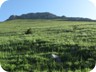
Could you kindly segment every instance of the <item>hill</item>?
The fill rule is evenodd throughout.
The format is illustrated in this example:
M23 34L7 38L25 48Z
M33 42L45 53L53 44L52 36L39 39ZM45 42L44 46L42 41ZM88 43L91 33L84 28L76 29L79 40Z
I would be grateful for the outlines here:
M10 16L8 20L21 19L55 19L59 17L51 13L45 12L43 13L33 13L23 14L19 16L15 15Z
M17 15L11 15L7 20L21 19L60 19L70 21L96 21L88 18L76 17L70 17L62 16L58 16L54 14L47 12L43 12L41 13L33 13L23 14L19 16Z

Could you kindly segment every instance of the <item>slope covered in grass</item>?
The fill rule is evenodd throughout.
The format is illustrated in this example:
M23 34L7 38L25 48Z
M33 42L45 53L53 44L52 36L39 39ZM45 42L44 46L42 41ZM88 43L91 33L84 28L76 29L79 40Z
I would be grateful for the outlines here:
M40 19L34 20L36 19L31 20L31 19L24 19L20 20L16 20L8 21L0 23L0 62L5 70L9 71L10 72L71 72L69 71L76 72L87 72L94 67L96 58L96 22L75 21L64 21L56 19L46 20ZM55 54L59 56L61 60L61 62L59 62L55 61L52 57L52 54ZM30 34L26 34L26 32L29 28L31 31L31 33Z

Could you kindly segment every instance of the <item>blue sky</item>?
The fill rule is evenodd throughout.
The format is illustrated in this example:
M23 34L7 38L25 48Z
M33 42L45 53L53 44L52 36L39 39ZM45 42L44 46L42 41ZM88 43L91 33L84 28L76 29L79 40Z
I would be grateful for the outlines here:
M50 12L52 13L60 16L63 15L70 17L85 17L89 18L96 19L96 7L88 0L9 0L4 3L3 4L0 9L0 21L4 21L5 20L11 15L19 15L28 13L33 12Z

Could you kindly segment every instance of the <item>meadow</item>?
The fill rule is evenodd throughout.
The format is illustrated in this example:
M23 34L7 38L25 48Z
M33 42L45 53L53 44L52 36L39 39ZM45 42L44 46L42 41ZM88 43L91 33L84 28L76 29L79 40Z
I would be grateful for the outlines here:
M30 20L32 19L23 19L19 20L13 20L2 22L0 24L0 63L5 70L9 72L88 72L93 68L94 68L96 61L96 22L82 21L66 21L58 19L36 19ZM59 56L61 60L61 62L58 62L52 58L52 54L55 54ZM26 33L29 29L30 31L28 34Z

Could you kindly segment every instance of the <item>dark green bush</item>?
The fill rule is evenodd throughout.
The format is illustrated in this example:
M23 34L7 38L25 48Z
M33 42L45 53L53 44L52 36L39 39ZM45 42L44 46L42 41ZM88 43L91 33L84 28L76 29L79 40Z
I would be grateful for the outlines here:
M32 34L32 29L30 28L28 29L27 30L26 32L25 30L25 34Z

